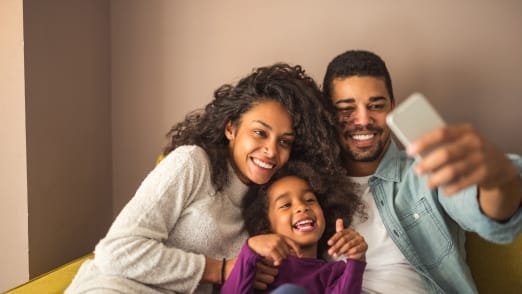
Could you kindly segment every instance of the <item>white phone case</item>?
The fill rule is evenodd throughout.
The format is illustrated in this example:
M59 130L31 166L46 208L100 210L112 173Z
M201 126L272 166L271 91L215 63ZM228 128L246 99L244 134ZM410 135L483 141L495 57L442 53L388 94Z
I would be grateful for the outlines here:
M390 128L403 145L407 147L413 141L417 139L424 134L437 128L445 126L445 122L422 93L413 93L392 111L387 115L386 122Z

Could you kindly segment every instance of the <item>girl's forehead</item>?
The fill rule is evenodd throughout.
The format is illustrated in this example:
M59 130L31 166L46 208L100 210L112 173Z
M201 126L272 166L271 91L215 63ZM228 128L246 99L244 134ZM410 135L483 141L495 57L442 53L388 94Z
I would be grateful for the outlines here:
M275 180L271 183L267 190L267 194L269 199L275 199L278 197L288 195L288 196L297 193L301 193L304 191L310 190L310 186L308 182L300 177L293 175L288 175Z

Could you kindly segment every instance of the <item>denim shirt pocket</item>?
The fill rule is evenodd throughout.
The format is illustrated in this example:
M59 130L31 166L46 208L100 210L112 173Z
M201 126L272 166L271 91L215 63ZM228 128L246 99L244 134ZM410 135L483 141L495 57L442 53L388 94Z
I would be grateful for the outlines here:
M427 269L433 268L439 266L443 259L450 253L452 246L451 238L447 230L442 217L432 209L428 200L423 196L411 207L411 211L402 210L402 214L398 214L398 218L410 240L417 254L417 258L422 265Z

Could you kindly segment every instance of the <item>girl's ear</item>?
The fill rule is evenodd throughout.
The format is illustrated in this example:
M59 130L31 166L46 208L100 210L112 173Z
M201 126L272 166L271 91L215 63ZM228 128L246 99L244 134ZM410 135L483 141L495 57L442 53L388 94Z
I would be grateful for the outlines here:
M231 121L228 121L225 127L225 132L224 130L225 135L228 140L232 140L234 137L235 130L234 126L233 126Z

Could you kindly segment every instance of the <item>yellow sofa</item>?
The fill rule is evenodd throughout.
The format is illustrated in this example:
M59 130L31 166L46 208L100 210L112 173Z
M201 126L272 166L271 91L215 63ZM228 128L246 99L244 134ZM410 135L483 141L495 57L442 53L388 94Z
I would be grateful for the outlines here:
M486 294L491 293L515 294L522 293L522 235L513 243L509 245L499 245L490 243L484 240L472 233L468 233L466 246L468 257L468 262L480 293ZM89 258L93 258L93 254L89 254L33 279L26 283L6 292L10 294L57 293L62 293L71 281L82 262Z
M10 294L34 294L38 293L53 294L63 293L72 280L81 265L85 260L93 258L94 254L91 253L72 261L49 272L34 278L27 282L6 292Z

